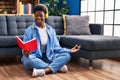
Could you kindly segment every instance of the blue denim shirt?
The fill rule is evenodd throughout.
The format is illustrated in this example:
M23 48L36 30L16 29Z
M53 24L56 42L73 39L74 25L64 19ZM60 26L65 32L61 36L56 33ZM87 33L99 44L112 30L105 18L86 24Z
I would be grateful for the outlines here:
M47 58L51 61L53 61L53 59L57 56L59 55L57 54L65 53L69 53L70 51L70 49L64 48L61 47L57 38L56 34L55 29L54 29L50 26L46 24L45 23L48 35L48 40L47 44L46 53ZM36 24L34 22L34 24L30 26L25 30L24 35L23 41L25 42L32 39L34 37L37 39L38 49L31 52L30 56L41 58L42 58L42 47L40 37Z

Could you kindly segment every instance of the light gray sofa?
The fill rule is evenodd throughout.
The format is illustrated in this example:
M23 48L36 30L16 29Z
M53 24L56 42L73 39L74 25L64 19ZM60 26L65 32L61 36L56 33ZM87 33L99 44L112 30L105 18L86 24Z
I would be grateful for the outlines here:
M61 16L50 16L48 17L50 18L46 19L46 23L53 27L56 31L60 44L63 47L71 48L76 44L80 44L81 46L81 47L80 51L73 55L73 57L81 57L89 60L89 67L92 67L93 65L93 60L99 59L108 58L120 57L120 39L119 37L103 36L103 26L99 24L89 24L89 26L91 34L89 35L64 35L63 20ZM32 24L34 20L32 17L33 16L0 16L0 57L3 56L13 56L22 55L21 49L19 48L15 39L16 34L17 35L22 38L23 38L23 36L25 28Z

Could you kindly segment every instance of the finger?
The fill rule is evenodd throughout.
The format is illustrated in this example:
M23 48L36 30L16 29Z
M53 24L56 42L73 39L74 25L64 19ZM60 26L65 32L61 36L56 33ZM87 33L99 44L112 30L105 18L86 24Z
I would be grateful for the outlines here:
M81 46L81 45L78 46L80 50Z
M78 48L81 48L81 45L78 45Z
M76 48L78 46L77 43L74 47Z
M74 48L79 49L81 47L78 45Z

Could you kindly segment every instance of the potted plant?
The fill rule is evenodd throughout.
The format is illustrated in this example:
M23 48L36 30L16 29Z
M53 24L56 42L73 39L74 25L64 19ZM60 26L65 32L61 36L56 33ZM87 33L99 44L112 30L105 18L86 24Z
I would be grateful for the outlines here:
M3 8L2 11L2 13L7 14L8 10L9 9Z
M45 3L44 4L48 7L49 15L58 16L62 16L63 14L67 14L69 10L69 5L67 4L67 0L45 0Z

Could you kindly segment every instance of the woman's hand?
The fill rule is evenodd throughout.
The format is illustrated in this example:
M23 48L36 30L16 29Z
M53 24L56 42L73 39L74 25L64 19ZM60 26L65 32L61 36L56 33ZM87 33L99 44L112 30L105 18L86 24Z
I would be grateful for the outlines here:
M30 55L31 51L29 50L25 50L23 51L24 55L28 57Z
M81 46L82 45L75 45L72 49L71 47L70 53L75 53L80 50Z

